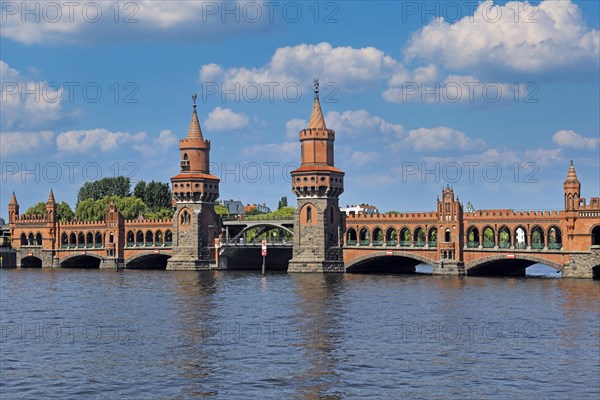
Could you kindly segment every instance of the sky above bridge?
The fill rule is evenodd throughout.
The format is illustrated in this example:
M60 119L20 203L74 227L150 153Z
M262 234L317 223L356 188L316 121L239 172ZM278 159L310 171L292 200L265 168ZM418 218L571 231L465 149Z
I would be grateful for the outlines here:
M273 209L284 194L294 203L289 174L300 160L298 132L306 126L313 102L312 79L320 78L320 96L327 127L336 131L336 165L346 172L345 189L339 204L371 203L383 211L435 210L435 200L445 185L451 185L462 202L482 208L559 209L563 207L562 188L570 160L574 160L584 197L599 196L600 143L600 7L593 1L460 2L383 1L293 2L150 1L116 2L1 2L0 75L2 83L0 152L2 168L0 196L0 216L6 217L11 191L15 191L23 212L37 201L44 201L52 187L57 201L68 201L74 209L78 189L85 181L122 174L137 179L167 181L179 171L178 140L186 134L192 110L192 92L198 92L198 112L204 137L212 141L212 172L221 179L221 199L238 199L245 203L266 203Z

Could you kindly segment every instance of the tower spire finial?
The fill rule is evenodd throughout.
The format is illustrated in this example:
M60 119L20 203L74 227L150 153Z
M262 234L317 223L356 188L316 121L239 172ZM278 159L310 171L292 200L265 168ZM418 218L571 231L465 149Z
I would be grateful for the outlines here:
M193 103L194 110L196 107L197 95L198 94L194 92L192 95Z
M315 78L313 81L314 93L315 93L313 106L311 114L308 125L308 129L327 129L323 116L318 95L319 89L319 79Z
M200 127L196 109L197 92L192 94L193 106L193 111L192 118L189 125L187 138L199 139L203 139L202 132Z

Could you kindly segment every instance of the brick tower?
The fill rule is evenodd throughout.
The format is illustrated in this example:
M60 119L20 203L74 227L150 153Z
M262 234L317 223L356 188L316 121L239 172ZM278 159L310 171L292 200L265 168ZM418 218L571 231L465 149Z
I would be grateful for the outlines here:
M19 205L15 195L14 191L13 191L11 199L9 203L8 209L9 213L9 224L12 223L16 222L19 217Z
M464 274L464 269L462 251L464 245L463 218L463 208L458 198L456 199L452 188L448 185L442 192L442 200L437 199L438 229L438 249L440 261L434 267L434 271L438 274Z
M580 182L577 177L573 162L571 160L566 180L563 186L564 190L565 218L566 234L568 238L572 240L575 234L575 224L578 217L578 212L580 200L581 186Z
M210 269L215 263L214 242L220 231L220 220L214 209L214 201L219 197L219 179L209 173L209 163L210 141L204 139L200 127L196 110L196 95L194 94L193 112L186 139L180 140L180 173L171 178L172 190L176 204L176 208L173 218L173 253L167 264L167 270L201 270Z
M299 134L301 145L301 166L292 172L292 191L297 195L297 206L294 216L293 258L289 261L288 272L344 272L342 249L342 237L345 221L338 205L338 198L344 191L343 182L344 172L334 167L334 149L335 131L326 128L318 96L318 80L315 80L315 94L313 107L307 129L302 130Z

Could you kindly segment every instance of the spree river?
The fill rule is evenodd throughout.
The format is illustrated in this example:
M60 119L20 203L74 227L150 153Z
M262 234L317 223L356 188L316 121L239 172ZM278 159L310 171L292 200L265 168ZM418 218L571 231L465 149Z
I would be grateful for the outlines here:
M21 270L0 270L0 398L9 399L83 398L88 399L254 398L341 399L598 399L600 394L600 285L599 281L538 278L441 277L425 275L338 275L267 273L225 271L203 272L62 270Z

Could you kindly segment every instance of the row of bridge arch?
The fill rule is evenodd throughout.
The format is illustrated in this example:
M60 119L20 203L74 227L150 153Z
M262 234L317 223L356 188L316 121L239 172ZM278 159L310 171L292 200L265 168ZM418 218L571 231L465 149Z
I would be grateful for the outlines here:
M135 230L128 230L126 234L126 247L156 247L165 246L169 247L172 246L172 231L168 229L163 232L162 230L146 230L145 232L141 230L133 231Z
M114 243L114 237L113 233L106 234L99 231L89 231L87 232L73 232L69 234L65 232L61 233L60 242L61 248L102 248L106 242L110 243ZM136 231L131 230L127 231L126 238L126 247L145 247L168 246L172 246L172 231L168 229L163 232L162 230L150 230L144 231L140 230ZM36 233L30 232L28 234L22 233L20 239L21 246L42 246L43 242L43 235L39 232Z
M541 249L545 248L559 250L562 246L562 233L559 227L554 225L546 228L537 225L528 230L523 226L518 226L511 230L508 226L502 226L497 229L488 225L483 226L469 226L465 233L464 242L466 247L471 248L524 248ZM346 230L344 243L348 246L390 246L413 247L437 247L438 241L438 227L432 227L427 230L422 227L417 227L412 230L407 227L400 228L390 227L386 229L379 227L370 228L364 227L357 228L351 227ZM457 235L447 228L443 233L443 242L457 241Z

